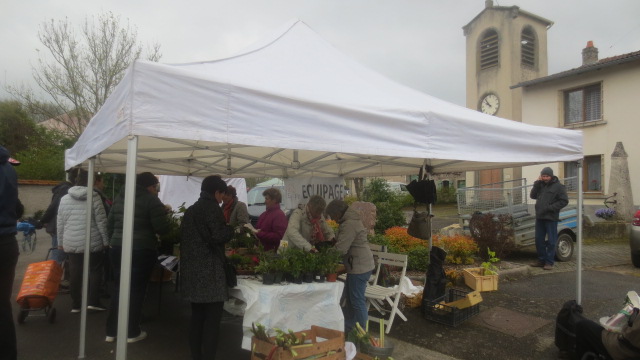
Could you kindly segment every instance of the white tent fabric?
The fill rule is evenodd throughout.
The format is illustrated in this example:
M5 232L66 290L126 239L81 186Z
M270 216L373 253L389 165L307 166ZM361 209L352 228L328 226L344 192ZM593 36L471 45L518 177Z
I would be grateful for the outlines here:
M200 195L202 182L204 178L200 177L188 177L180 176L163 175L158 176L161 186L161 190L157 197L165 204L169 204L175 211L183 204L187 208L195 203L198 199ZM227 184L232 186L236 189L238 200L247 204L247 189L245 178L223 178Z
M534 126L487 115L443 101L396 83L366 68L340 53L300 21L293 21L272 37L236 56L216 61L174 65L138 61L133 65L66 157L66 168L80 164L90 157L97 156L96 169L106 172L122 172L126 161L126 138L138 134L138 171L149 171L160 174L205 176L214 173L237 177L266 176L270 177L311 176L374 176L415 173L425 158L435 172L463 171L582 159L582 135L580 131Z
M135 174L147 170L159 175L207 176L215 173L231 177L355 176L379 176L415 173L425 163L433 173L487 169L582 159L582 135L580 131L534 126L487 115L443 101L396 83L366 68L339 52L300 21L292 21L277 33L236 56L214 61L174 65L136 61L72 148L66 152L66 169L88 162L89 172L126 173L122 259L122 274L130 273L131 265ZM129 277L122 276L120 286L120 305L116 359L126 359ZM84 358L84 321L81 325L80 358Z

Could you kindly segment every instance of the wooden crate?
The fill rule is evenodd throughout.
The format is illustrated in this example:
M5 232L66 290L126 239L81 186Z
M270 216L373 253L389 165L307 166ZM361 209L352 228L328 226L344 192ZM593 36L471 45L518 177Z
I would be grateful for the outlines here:
M328 360L345 360L345 354L344 346L345 344L344 333L341 331L325 328L313 325L310 330L305 330L294 333L299 337L303 331L306 335L306 343L313 344L313 346L296 348L295 350L298 355L294 358L289 350L277 347L270 360L286 360L301 359L313 356L320 356L315 359ZM251 360L265 360L269 355L276 345L255 338L255 335L252 339L251 350L252 348ZM325 355L330 351L336 352L334 354ZM270 339L275 342L273 337Z
M483 268L469 268L463 270L465 284L474 290L481 291L494 291L498 289L498 275L481 275Z

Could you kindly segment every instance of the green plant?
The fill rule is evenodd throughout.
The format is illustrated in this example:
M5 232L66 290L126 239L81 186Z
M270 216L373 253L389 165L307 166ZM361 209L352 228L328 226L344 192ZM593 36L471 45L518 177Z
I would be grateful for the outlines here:
M389 239L383 234L372 234L368 235L368 242L372 244L382 245L388 247L390 244Z
M329 274L336 273L338 267L341 261L343 256L337 249L333 248L325 248L320 254L320 271L325 274Z
M305 253L302 249L288 248L283 252L283 256L287 261L288 267L288 271L292 276L296 277L300 276L303 270L303 264L305 260Z
M438 203L447 204L452 203L456 203L457 200L456 195L457 192L455 188L448 186L450 187L440 187L440 188L436 190L436 194Z
M428 267L429 263L429 257L430 253L428 247L417 247L413 249L408 252L408 261L407 270L422 271L426 271Z
M315 273L317 270L320 258L318 254L310 252L304 252L303 254L302 271L304 273Z
M472 215L469 224L471 235L478 245L480 256L487 261L487 249L491 248L496 253L498 257L502 258L506 257L509 253L515 249L514 236L514 232L512 224L512 217L508 214L497 214L488 213L484 214L476 214Z
M374 229L376 233L382 233L387 229L396 226L402 226L406 224L406 221L403 210L403 197L393 192L385 179L377 178L370 181L366 186L364 190L363 199L376 205L377 219Z
M495 263L500 261L500 259L496 257L496 253L488 248L487 250L488 256L488 260L482 263L481 264L481 265L483 269L483 275L496 275L498 270L498 268L494 265Z

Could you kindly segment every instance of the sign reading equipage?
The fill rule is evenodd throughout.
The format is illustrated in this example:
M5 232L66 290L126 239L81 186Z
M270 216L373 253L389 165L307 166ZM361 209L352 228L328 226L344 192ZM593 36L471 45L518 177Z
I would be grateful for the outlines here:
M299 204L305 204L312 195L321 195L328 203L335 199L343 199L347 194L343 177L297 177L284 180L285 191L284 198L285 207L288 209L293 209L297 208Z

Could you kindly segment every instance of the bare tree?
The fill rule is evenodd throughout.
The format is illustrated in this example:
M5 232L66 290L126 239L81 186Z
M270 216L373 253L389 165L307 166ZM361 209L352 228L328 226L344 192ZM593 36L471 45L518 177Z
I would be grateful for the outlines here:
M48 57L39 54L38 64L32 68L34 79L38 85L50 99L39 96L31 89L23 87L9 87L9 91L26 105L29 112L38 118L53 119L58 122L74 137L79 137L91 118L99 109L124 75L125 70L142 55L142 46L138 41L136 28L131 26L128 21L122 23L119 17L108 11L100 15L85 18L79 37L68 19L58 20L51 19L41 24L38 34L39 39L48 51ZM154 44L146 50L146 58L151 61L158 61L161 56L159 44Z

